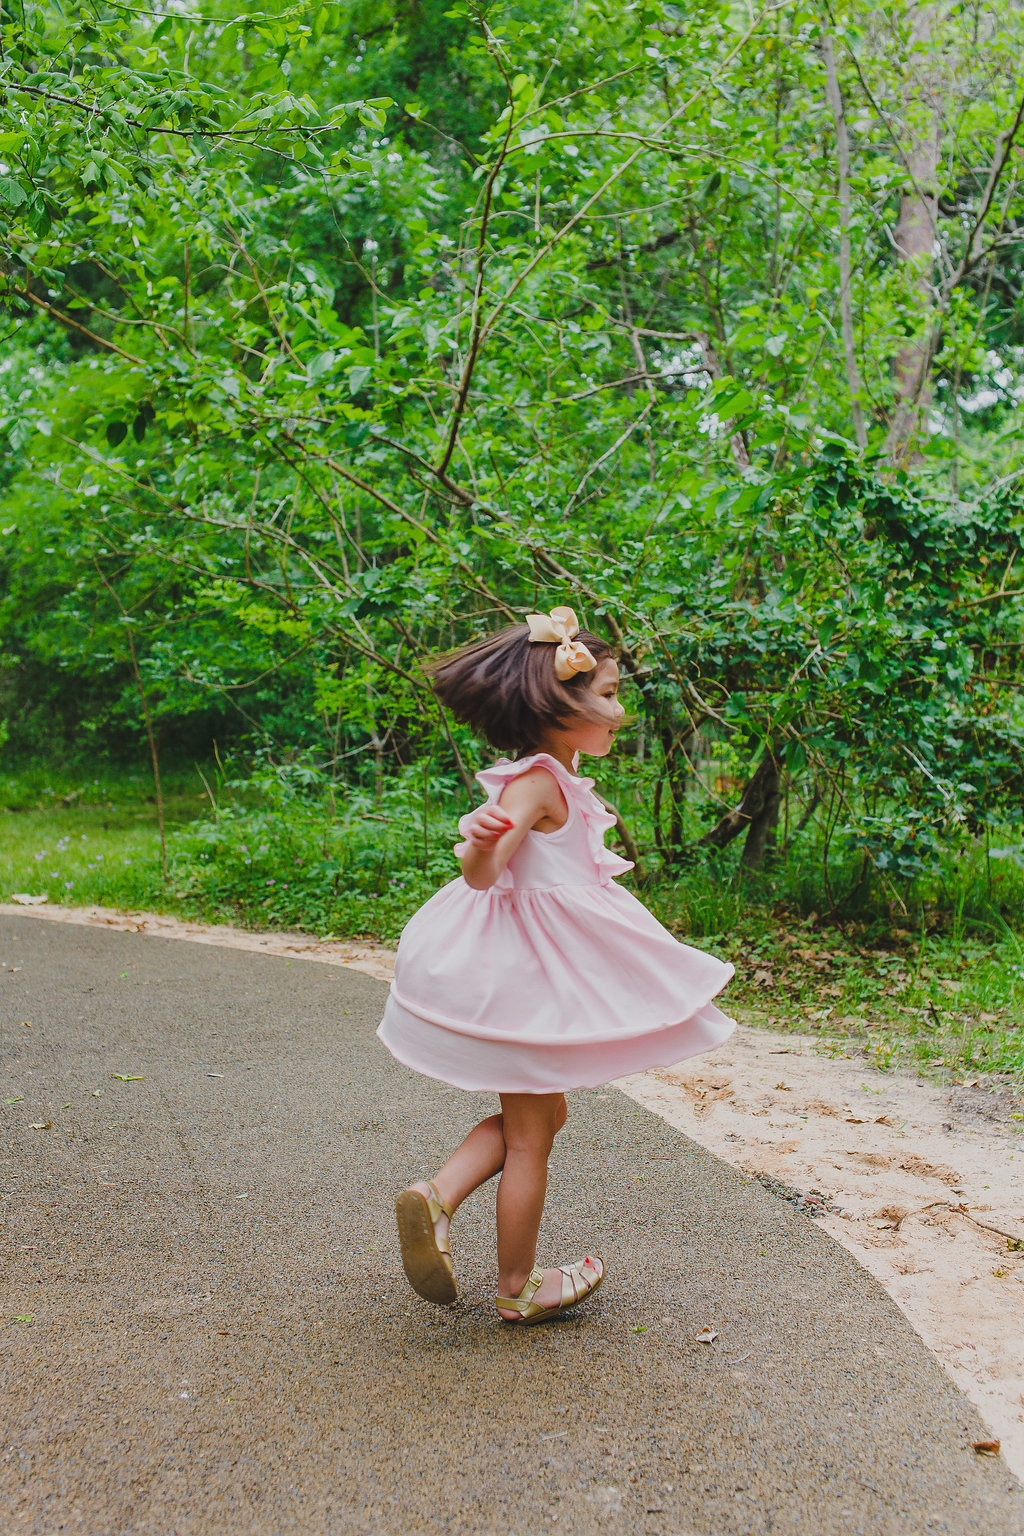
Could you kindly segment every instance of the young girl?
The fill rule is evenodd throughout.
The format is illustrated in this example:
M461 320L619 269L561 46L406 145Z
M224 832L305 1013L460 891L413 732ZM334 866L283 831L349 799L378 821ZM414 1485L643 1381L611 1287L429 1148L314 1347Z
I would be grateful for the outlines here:
M722 1044L735 1026L711 1001L733 975L733 967L677 942L636 898L613 882L632 865L604 848L604 832L615 823L576 770L578 755L605 757L625 714L617 698L618 669L610 647L596 635L580 632L574 612L562 606L440 660L431 670L434 689L454 715L514 757L478 774L488 801L460 821L462 874L417 911L402 934L390 997L378 1034L395 1058L421 1073L470 1091L499 1093L501 1112L482 1120L432 1179L414 1183L399 1196L396 1209L404 1269L414 1291L429 1301L448 1304L457 1296L447 1232L453 1213L470 1193L497 1174L498 1314L516 1325L541 1323L592 1295L605 1278L604 1262L592 1257L545 1271L534 1266L552 1141L567 1119L565 1093L654 1066L667 1065Z

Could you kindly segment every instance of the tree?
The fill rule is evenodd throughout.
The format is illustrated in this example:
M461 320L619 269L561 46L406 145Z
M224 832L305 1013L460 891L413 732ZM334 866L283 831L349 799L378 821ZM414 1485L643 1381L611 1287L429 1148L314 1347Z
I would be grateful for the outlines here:
M250 729L316 745L356 771L361 747L375 781L441 734L465 775L468 743L440 719L418 669L424 654L544 603L568 599L619 646L656 761L656 838L670 868L686 858L695 818L712 848L743 832L746 864L763 859L782 797L830 808L829 826L885 869L910 868L948 828L1008 814L1020 783L1019 611L1010 579L1021 543L1012 462L1019 429L1009 416L1020 283L1012 57L1021 29L1017 13L987 15L985 75L947 97L935 188L940 274L921 323L921 288L887 238L909 186L897 115L908 116L908 59L967 45L969 18L951 15L918 37L899 6L864 25L837 9L828 26L795 5L770 6L743 20L704 4L635 10L555 5L528 17L467 4L450 15L354 5L190 23L104 10L87 23L29 9L23 39L8 25L1 192L13 213L7 289L25 388L8 394L3 423L18 462L3 497L16 552L6 567L0 619L17 689L59 655L51 716L75 723L74 697L105 668L107 708L134 709L122 605L155 717L198 731L240 706ZM899 411L922 414L932 395L916 464L888 438ZM743 781L732 805L700 773L710 752ZM920 388L894 363L920 335ZM425 24L443 39L443 72L427 58Z

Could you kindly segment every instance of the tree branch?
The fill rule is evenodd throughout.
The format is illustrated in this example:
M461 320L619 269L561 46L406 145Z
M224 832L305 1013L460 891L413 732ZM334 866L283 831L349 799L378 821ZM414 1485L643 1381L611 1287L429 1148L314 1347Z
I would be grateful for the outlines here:
M838 80L831 34L826 30L822 34L821 48L826 70L826 88L836 133L840 226L840 297L841 329L855 435L860 450L867 447L867 438L861 401L861 390L854 338L851 299L850 223L851 205L849 174L849 142L843 101Z

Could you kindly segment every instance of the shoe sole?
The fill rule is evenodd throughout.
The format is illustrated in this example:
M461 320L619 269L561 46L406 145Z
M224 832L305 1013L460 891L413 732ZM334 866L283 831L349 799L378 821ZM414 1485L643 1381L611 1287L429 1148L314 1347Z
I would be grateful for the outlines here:
M456 1300L457 1292L454 1280L437 1245L426 1199L416 1191L406 1189L396 1199L396 1217L404 1272L413 1289L421 1298L436 1304L449 1304Z

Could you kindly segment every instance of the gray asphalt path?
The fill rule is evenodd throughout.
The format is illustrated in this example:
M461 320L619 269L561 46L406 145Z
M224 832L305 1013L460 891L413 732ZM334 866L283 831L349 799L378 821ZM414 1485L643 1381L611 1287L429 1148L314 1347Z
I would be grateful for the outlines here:
M912 1536L913 1532L1021 1536L1024 1495L1001 1462L972 1453L983 1426L878 1286L810 1222L613 1089L572 1096L570 1122L556 1149L541 1258L554 1263L596 1248L609 1260L609 1281L589 1309L549 1327L513 1332L494 1319L491 1190L460 1211L452 1235L462 1299L450 1312L421 1303L405 1288L392 1231L392 1196L409 1178L429 1172L489 1101L428 1082L396 1066L373 1039L385 985L341 968L42 921L0 918L0 982L4 1100L3 1172L7 1269L1 1303L0 1531L115 1536L403 1536L407 1533L650 1533L654 1536ZM719 1330L713 1345L694 1342L707 1323Z

